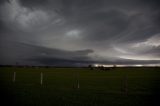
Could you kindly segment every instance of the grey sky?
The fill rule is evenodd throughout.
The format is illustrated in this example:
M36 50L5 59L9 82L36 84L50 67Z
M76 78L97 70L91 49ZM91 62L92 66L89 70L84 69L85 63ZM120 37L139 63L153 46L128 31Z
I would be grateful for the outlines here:
M160 2L157 0L0 0L0 46L1 50L0 57L0 64L15 64L17 61L19 64L40 65L73 65L100 64L160 64L160 10L159 6Z

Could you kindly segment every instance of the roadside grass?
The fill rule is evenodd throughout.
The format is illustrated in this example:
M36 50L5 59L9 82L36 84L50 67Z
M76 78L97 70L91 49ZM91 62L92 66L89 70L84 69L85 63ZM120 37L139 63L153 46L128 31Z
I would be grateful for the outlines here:
M7 105L8 104L24 106L108 106L141 106L152 105L152 106L160 104L158 98L160 95L160 68L148 68L142 67L144 68L117 68L106 71L94 70L90 70L87 68L0 68L0 83L1 97L3 97L2 102ZM40 73L43 72L43 85L40 84ZM13 83L13 73L16 72L16 79ZM79 83L79 88L77 88L77 83Z

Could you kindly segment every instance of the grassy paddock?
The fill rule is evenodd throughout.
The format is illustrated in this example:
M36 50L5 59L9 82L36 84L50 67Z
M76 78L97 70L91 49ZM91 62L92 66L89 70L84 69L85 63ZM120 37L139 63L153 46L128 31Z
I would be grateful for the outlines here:
M138 106L155 105L160 104L158 98L160 95L160 68L146 68L118 68L112 69L108 71L92 70L85 68L0 68L0 87L1 97L3 97L2 102L7 105L8 104L24 106ZM43 73L43 85L40 84L40 77L42 71ZM16 72L16 77L14 83L13 80L14 72ZM77 87L79 82L79 88Z

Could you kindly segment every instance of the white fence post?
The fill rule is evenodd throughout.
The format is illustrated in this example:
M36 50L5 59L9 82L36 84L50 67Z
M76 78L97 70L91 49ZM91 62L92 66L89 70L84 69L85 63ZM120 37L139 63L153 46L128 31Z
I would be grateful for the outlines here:
M16 80L16 72L14 72L13 75L13 82L17 81Z
M124 79L124 90L126 95L128 95L128 76L126 75Z
M79 72L77 72L77 89L81 88L80 87L79 80Z
M40 79L40 83L42 86L43 82L43 73L41 71Z
M128 75L124 75L126 76L123 76L122 80L122 84L121 93L125 95L128 95Z
M77 84L77 88L79 89L80 88L79 81L78 79Z

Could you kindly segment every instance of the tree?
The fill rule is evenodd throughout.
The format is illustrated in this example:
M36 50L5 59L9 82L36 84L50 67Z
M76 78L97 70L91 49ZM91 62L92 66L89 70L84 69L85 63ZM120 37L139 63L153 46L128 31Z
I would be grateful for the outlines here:
M93 70L93 66L92 65L88 65L88 68L91 70Z

